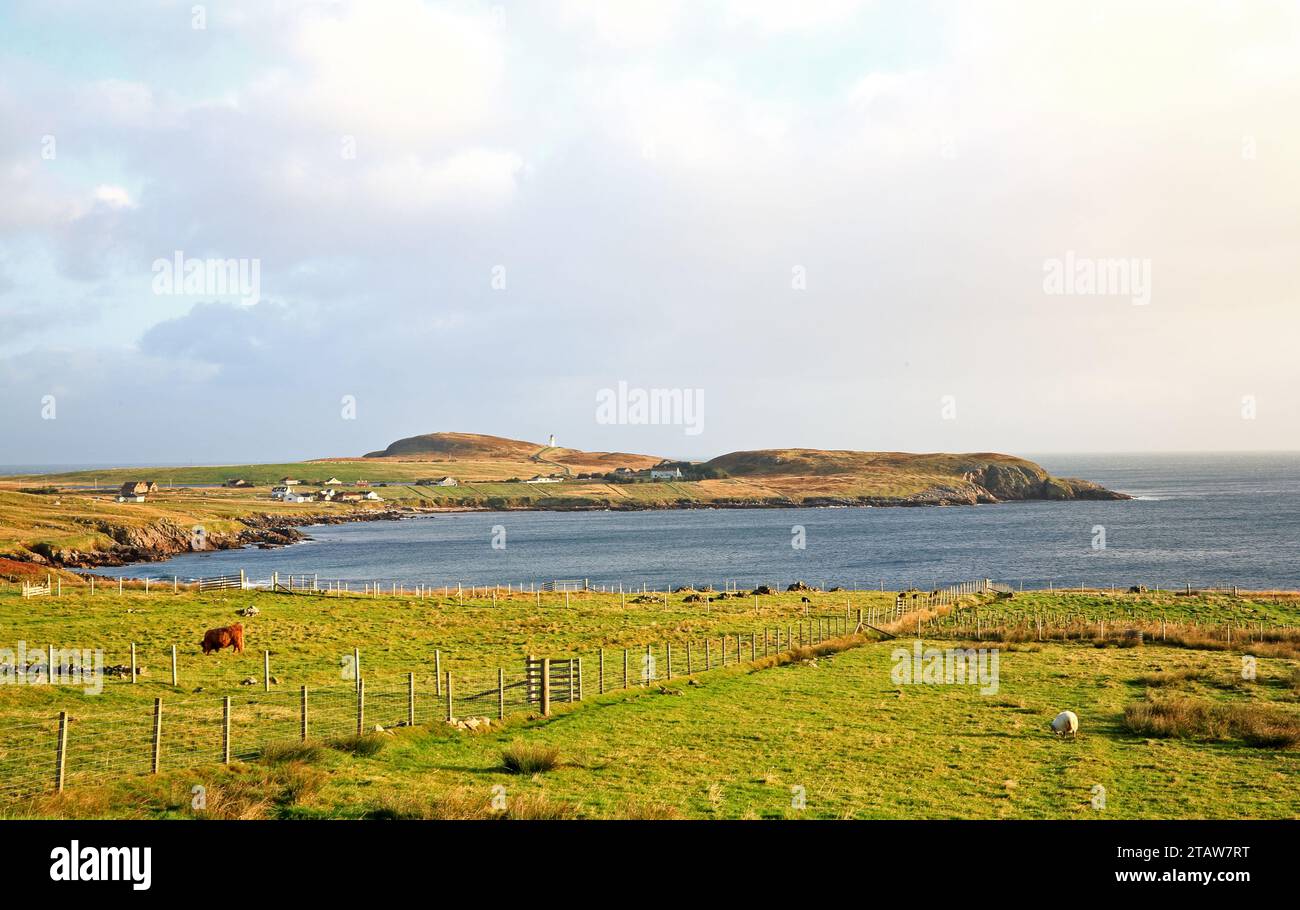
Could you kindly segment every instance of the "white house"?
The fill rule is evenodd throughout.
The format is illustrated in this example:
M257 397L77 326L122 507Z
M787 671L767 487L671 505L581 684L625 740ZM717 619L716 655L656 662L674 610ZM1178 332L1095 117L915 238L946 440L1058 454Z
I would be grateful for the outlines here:
M540 474L524 481L525 483L532 484L541 484L558 483L562 481L562 477L556 476L545 476Z
M280 497L284 502L293 503L304 503L313 501L313 494L306 492L300 492L301 491L286 491Z
M434 481L434 485L439 486L451 487L458 486L458 482L456 478L449 476L445 476Z
M680 468L650 468L650 475L651 480L677 480L682 479L683 475Z

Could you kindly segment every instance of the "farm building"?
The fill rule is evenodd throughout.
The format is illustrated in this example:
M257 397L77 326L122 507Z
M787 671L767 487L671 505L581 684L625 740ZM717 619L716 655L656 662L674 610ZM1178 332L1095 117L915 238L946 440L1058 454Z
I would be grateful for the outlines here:
M524 481L524 483L533 484L558 483L562 481L563 477L555 475L541 475L539 474Z
M340 491L333 496L333 500L337 502L382 501L381 498L377 493L372 490L364 491L354 491Z
M290 486L299 485L302 481L289 477L285 477L280 479L280 484L284 486Z
M157 492L158 488L156 482L150 481L134 481L124 483L121 488L119 496L129 496L142 495Z
M228 488L245 488L251 486L248 481L242 478L231 478L225 482L224 486Z
M651 468L649 474L651 480L677 480L682 479L683 475L680 468Z

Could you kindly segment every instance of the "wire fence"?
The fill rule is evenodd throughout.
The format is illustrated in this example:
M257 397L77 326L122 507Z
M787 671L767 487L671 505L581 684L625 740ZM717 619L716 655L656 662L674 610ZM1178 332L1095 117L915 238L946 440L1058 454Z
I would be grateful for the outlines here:
M502 719L515 714L546 714L554 705L577 704L597 695L635 686L661 685L673 679L744 664L861 630L863 620L849 612L808 616L784 625L723 632L711 637L647 644L556 659L529 655L510 668L459 669L431 676L408 673L403 683L368 684L364 677L334 685L154 699L129 709L62 711L40 720L6 725L0 732L0 801L12 801L52 791L106 784L130 776L253 759L274 744L301 741L324 741L407 726Z

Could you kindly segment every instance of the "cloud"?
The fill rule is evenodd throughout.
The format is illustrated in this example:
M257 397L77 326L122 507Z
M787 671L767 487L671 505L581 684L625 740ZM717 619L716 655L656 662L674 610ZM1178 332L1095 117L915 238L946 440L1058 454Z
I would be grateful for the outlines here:
M433 426L599 440L601 448L654 449L668 438L592 423L593 390L617 383L706 389L709 428L686 455L809 441L844 447L1003 449L1212 446L1224 437L1218 409L1250 390L1273 404L1252 431L1252 445L1300 445L1282 404L1300 377L1285 345L1300 328L1289 290L1300 281L1293 149L1300 145L1297 13L1284 6L968 3L933 10L858 2L567 3L544 14L529 6L400 3L223 4L197 34L187 19L84 10L87 34L122 48L111 63L85 53L89 38L64 29L57 56L0 49L0 239L13 288L0 299L10 336L0 365L18 385L12 417L25 420L38 390L62 384L83 404L73 411L116 458L153 458L114 429L115 402L131 394L237 421L247 457L269 439L286 455L358 452ZM149 295L149 263L181 249L189 256L258 258L263 302L253 307ZM1151 305L1043 294L1042 261L1067 252L1151 259L1154 289ZM337 399L349 393L365 401L361 424L338 424ZM184 429L232 454L239 446L182 417ZM967 420L939 422L937 400L954 393ZM41 158L41 136L56 134L58 158ZM12 448L0 461L32 461L38 452ZM21 15L42 24L47 12L32 4ZM1230 347L1254 356L1193 356ZM304 415L285 437L283 414ZM59 322L81 334L60 342Z

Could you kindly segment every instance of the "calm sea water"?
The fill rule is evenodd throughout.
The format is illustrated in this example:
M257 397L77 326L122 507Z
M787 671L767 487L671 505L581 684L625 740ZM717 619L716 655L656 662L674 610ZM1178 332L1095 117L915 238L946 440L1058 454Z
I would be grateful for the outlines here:
M313 540L284 549L224 551L105 571L135 577L194 577L246 570L251 578L267 578L272 571L317 574L323 579L438 584L499 584L585 578L596 584L653 585L791 582L853 586L926 586L977 577L1030 586L1094 584L1227 585L1300 588L1300 453L1271 454L1038 456L1037 460L1055 475L1083 477L1139 497L1127 502L1022 503L968 507L673 511L636 513L464 513L306 529ZM496 526L505 528L505 549L491 547ZM805 549L792 547L795 525L804 528ZM1098 527L1105 529L1105 549L1093 549Z

